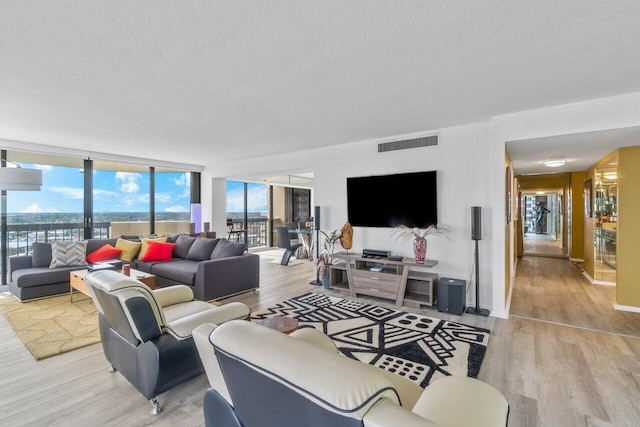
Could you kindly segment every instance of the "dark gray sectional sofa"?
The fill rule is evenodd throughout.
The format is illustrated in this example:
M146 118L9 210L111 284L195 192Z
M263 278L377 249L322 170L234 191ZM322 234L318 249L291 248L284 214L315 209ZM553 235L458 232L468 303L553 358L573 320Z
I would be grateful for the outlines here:
M156 285L161 287L177 284L184 284L191 287L196 298L205 301L259 288L259 256L246 252L246 245L234 243L224 239L198 238L180 235L174 237L176 245L170 261L144 262L136 259L130 264L133 268L156 275ZM37 242L32 255L16 256L9 257L9 291L21 301L45 297L69 292L69 272L88 267L83 265L48 268L51 261L51 244ZM88 239L87 244L87 255L107 244L115 245L117 239Z
M226 239L214 239L202 237L191 237L184 235L177 236L172 261L161 261L147 262L136 260L131 264L132 268L154 274L159 287L163 287L178 284L185 284L191 286L196 298L205 301L259 288L259 255L246 253L246 245L232 242Z

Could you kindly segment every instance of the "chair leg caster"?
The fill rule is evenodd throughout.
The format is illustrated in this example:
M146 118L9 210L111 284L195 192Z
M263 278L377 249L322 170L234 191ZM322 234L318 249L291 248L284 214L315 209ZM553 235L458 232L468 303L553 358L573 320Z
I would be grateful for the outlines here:
M162 413L163 408L160 406L158 398L157 397L153 399L151 399L152 408L151 413L153 415L158 415L161 411Z
M113 365L110 365L109 370L110 373L116 372L117 371L117 367L116 369Z

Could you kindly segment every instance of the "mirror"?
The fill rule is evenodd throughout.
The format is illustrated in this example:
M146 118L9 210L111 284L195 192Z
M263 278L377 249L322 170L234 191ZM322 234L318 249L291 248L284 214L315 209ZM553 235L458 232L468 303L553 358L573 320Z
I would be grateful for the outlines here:
M594 211L595 223L594 242L595 258L595 279L604 282L616 284L616 263L617 221L617 157L606 165L595 170L594 197L595 213Z

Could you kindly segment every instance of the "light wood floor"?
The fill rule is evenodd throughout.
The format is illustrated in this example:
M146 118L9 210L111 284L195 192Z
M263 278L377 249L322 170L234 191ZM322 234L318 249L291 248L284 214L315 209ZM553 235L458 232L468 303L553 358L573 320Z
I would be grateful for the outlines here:
M526 233L524 236L523 246L524 255L538 256L567 257L566 251L562 247L562 241L548 234Z
M510 404L510 426L638 426L640 422L640 339L555 324L512 316L507 320L468 315L456 316L443 314L432 308L406 308L402 309L489 328L492 332L486 356L478 378L497 387L506 397ZM166 410L157 417L149 415L150 405L120 374L110 374L99 344L36 362L17 337L4 317L0 316L0 426L137 426L149 425L172 426L203 426L202 397L208 384L204 375L175 388L159 397ZM279 259L281 252L269 251L261 253L261 290L230 299L244 302L257 310L305 292L322 290L307 283L316 276L311 262L305 262L288 268L270 262ZM577 270L547 263L546 258L530 257L521 260L514 292L514 305L524 310L528 301L537 306L534 298L524 294L530 292L543 299L547 288L562 287L576 281ZM606 296L577 298L575 293L591 291L577 289L573 292L559 292L558 297L567 299L553 304L559 307L580 304L589 309L603 306ZM383 306L384 301L369 299Z

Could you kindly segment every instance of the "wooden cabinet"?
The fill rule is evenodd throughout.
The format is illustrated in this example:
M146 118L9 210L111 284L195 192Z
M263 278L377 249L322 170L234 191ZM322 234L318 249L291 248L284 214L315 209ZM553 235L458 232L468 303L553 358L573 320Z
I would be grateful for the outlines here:
M359 295L368 295L393 300L398 305L403 305L404 301L430 306L435 303L435 284L438 274L420 271L417 268L431 268L438 263L434 260L425 260L425 264L416 264L414 259L408 258L398 261L392 261L385 258L376 259L364 257L360 255L342 252L334 255L334 257L344 262L331 266L331 287L347 289L352 297Z

